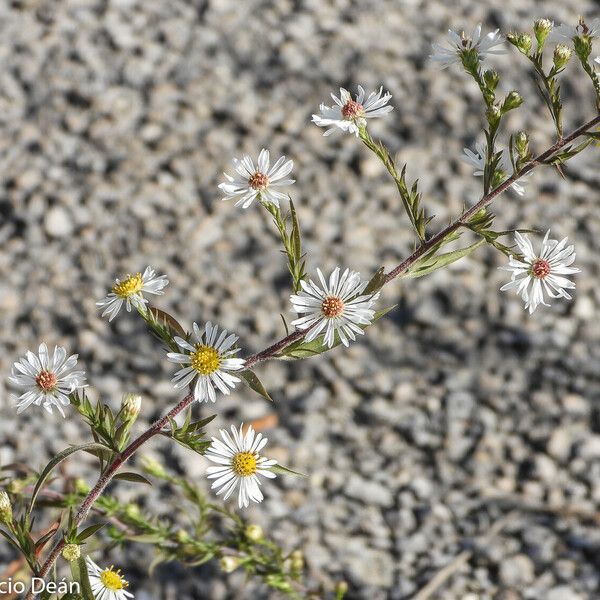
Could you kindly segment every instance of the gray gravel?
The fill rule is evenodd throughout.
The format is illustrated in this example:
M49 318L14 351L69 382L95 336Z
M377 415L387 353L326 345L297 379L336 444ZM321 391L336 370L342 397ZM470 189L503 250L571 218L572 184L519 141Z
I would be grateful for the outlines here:
M353 138L323 139L309 115L339 86L385 86L393 93L393 116L372 126L419 180L436 228L478 196L478 183L459 159L462 148L481 136L481 109L475 85L451 71L440 72L425 61L428 45L452 27L525 28L538 16L574 21L579 14L597 15L597 2L548 0L542 4L521 0L487 1L258 1L18 0L0 3L0 260L1 372L7 373L14 358L43 339L80 353L91 383L90 393L116 405L123 391L144 393L144 419L154 419L178 398L168 381L173 370L133 316L107 324L94 308L115 275L152 265L172 280L160 305L186 323L210 319L236 331L250 354L283 334L278 312L288 311L286 273L268 217L255 206L245 212L219 200L218 184L232 157L267 146L294 159L295 194L311 270L343 264L369 274L381 265L392 266L411 250L411 235L393 186L376 160ZM276 413L281 424L268 432L273 457L311 476L306 480L280 478L250 515L285 545L297 539L306 549L309 582L349 581L351 599L408 599L465 548L473 555L433 597L446 600L515 599L585 600L600 597L600 533L593 518L600 501L600 324L598 320L598 150L570 164L566 182L550 170L533 174L524 199L508 194L497 201L498 227L533 226L575 240L580 268L575 301L526 315L518 299L497 292L505 277L497 268L504 258L486 249L431 277L388 285L381 302L400 306L348 350L336 350L322 360L260 366L259 372L276 401L272 406L243 390L219 401L215 427ZM142 575L151 557L133 545L123 563L141 567L131 586L139 598L267 598L269 593L234 574L227 578L209 567L201 571L163 570L151 580ZM49 454L83 438L82 424L30 411L17 421L6 390L1 390L0 457L4 464L19 458L40 466ZM493 61L503 75L501 90L520 88L528 103L510 118L511 128L528 127L538 151L550 141L551 129L523 61L512 52ZM569 97L565 118L570 126L594 114L592 95L574 64L563 86ZM206 462L176 448L166 454L172 466L201 481ZM500 535L488 540L485 532L514 507L518 513ZM166 453L165 445L155 442L147 452Z

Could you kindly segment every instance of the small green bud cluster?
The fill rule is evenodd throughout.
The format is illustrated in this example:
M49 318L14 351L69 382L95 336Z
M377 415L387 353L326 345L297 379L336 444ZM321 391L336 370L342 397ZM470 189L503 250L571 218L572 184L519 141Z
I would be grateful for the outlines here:
M572 55L572 51L570 47L562 44L558 44L554 50L553 59L554 69L558 71L564 68L569 61Z
M123 421L132 424L138 417L141 407L142 398L139 394L129 393L123 396L121 403L121 417Z
M80 558L81 554L80 546L77 544L70 543L72 544L67 544L64 548L62 552L62 556L66 561L71 562L77 561Z
M523 103L523 99L521 95L517 91L513 90L506 97L503 103L502 108L502 113L505 113L509 111L519 107Z
M507 40L519 50L523 55L529 56L530 51L532 47L532 39L529 33L509 33L507 36Z
M538 47L538 51L542 50L545 43L547 37L552 30L554 26L553 22L546 18L542 18L535 21L534 26L534 33L537 41Z
M0 523L8 525L12 523L13 519L12 505L9 497L6 491L2 490L0 493Z

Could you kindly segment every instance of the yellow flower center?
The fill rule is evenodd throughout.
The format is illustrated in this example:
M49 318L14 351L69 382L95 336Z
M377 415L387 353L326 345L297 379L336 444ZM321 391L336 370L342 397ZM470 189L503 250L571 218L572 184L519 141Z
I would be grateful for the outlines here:
M238 475L242 477L246 477L255 473L257 469L257 463L256 456L249 452L239 452L232 458L232 470Z
M196 371L202 375L209 375L218 370L221 360L219 354L214 347L198 344L195 350L191 355L191 365Z
M112 291L118 296L122 298L127 298L141 291L144 282L140 273L133 275L128 275L124 280L117 283L113 286Z
M113 591L121 590L125 588L129 585L127 581L122 577L120 573L120 569L116 571L113 571L113 566L106 569L101 573L100 578L101 582L106 589Z

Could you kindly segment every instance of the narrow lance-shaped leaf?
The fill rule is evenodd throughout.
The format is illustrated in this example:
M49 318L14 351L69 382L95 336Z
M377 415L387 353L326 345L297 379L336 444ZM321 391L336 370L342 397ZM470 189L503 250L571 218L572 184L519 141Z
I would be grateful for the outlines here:
M26 514L30 514L33 508L38 495L42 487L52 471L55 467L72 454L79 451L102 451L109 450L105 445L97 443L88 443L86 444L71 447L64 450L55 456L46 466L42 472L34 488L28 509Z
M486 239L482 239L467 247L428 258L423 261L419 261L404 274L405 277L414 278L421 277L450 264L468 255L485 243Z
M247 369L240 372L239 375L243 382L254 391L269 401L273 401L267 390L258 377L255 373Z

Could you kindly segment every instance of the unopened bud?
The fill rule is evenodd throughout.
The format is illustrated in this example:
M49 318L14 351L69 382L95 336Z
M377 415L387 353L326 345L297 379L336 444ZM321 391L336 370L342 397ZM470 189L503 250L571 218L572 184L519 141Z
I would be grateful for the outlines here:
M344 595L348 592L348 585L346 581L340 581L336 583L335 588L336 599L342 599Z
M181 529L177 531L176 536L179 543L184 544L190 541L191 537L188 532L182 529Z
M239 561L236 557L230 556L225 556L221 558L220 563L219 563L222 570L226 573L230 573L237 569L239 565Z
M86 481L80 478L76 479L74 484L75 490L78 494L83 495L84 495L88 494L91 488L90 487Z
M520 106L523 102L523 98L518 92L513 90L506 97L503 104L502 108L503 112L507 112L516 108Z
M249 524L245 529L245 535L248 539L252 541L257 542L263 539L263 529L259 525L253 524Z
M496 105L491 105L486 112L487 119L490 125L496 125L502 116L502 112L500 108Z
M12 505L9 497L6 491L2 490L0 493L0 523L6 524L10 524L13 520Z
M124 422L133 422L139 414L141 407L142 398L139 394L128 393L123 396L121 403L121 417Z
M531 36L527 33L509 33L507 36L507 40L519 50L522 54L528 55L531 49L532 45L532 40Z
M554 23L548 19L544 18L540 18L534 22L534 32L538 45L538 49L541 49L543 46L547 37L554 27Z
M491 69L485 71L483 75L484 81L487 87L491 90L495 90L498 84L499 80L499 76L497 72Z
M515 146L517 150L519 156L522 160L527 157L529 153L529 137L525 131L519 131L515 137Z
M304 553L300 550L296 550L291 553L290 557L291 561L291 570L294 572L301 572L304 568L305 563L304 560Z
M15 479L10 482L6 488L9 493L14 494L19 494L26 487L27 483L26 481L22 480Z
M572 55L572 51L570 47L560 44L556 46L554 51L553 58L554 68L557 70L562 69L569 61Z
M139 518L140 514L140 509L138 505L134 503L128 503L125 508L125 514L131 519L135 519Z
M143 466L147 473L154 476L160 478L164 478L168 476L164 468L159 462L152 458L145 456L143 459Z
M75 561L79 559L81 554L80 546L76 544L67 544L64 548L62 552L62 556L66 561L71 562Z

